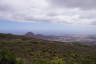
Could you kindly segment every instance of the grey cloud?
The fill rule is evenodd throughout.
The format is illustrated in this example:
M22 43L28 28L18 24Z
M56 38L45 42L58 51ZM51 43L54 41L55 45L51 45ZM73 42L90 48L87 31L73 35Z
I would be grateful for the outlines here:
M45 22L54 22L75 24L91 24L93 20L95 23L96 19L95 20L96 15L95 4L96 0L50 0L50 3L49 1L48 3L49 0L0 0L0 18L11 20L22 22L24 21L25 22L42 22L40 21ZM81 10L83 9L88 9L89 10ZM89 9L90 7L92 9ZM47 3L48 5L45 4ZM82 9L78 9L81 8L82 8ZM90 10L93 9L95 10Z
M11 8L9 6L5 6L0 4L0 11L4 12L11 11Z
M50 0L48 1L52 3L51 4L56 6L63 7L75 8L88 9L95 9L96 7L96 0Z
M92 20L91 25L96 25L96 20L94 21L93 22Z

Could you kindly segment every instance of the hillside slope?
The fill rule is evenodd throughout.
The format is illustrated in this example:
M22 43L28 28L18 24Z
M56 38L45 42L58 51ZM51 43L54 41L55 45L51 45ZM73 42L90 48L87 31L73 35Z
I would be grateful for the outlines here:
M23 36L8 34L0 34L0 49L8 49L15 52L17 56L22 58L26 60L26 62L29 62L29 64L32 64L32 61L37 60L38 62L38 59L51 59L55 57L63 58L65 62L65 64L95 64L96 62L96 48L94 47L88 46L77 44L61 42L52 41L44 40L40 39L30 38Z

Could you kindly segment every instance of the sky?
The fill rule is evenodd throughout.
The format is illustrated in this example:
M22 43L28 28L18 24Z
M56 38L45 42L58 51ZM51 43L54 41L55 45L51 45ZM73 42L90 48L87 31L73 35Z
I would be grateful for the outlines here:
M96 0L0 0L0 32L7 33L16 33L20 34L31 31L37 33L52 34L56 33L54 34L67 34L65 33L72 34L96 34Z
M57 23L42 22L35 22L37 23L29 22L17 22L13 21L15 22L6 20L0 20L0 33L7 33L20 34L24 34L28 32L32 32L36 34L52 35L57 35L72 34L85 34L86 35L91 34L91 35L95 34L96 36L96 29L95 31L96 27L95 25L85 25L75 24L71 24Z

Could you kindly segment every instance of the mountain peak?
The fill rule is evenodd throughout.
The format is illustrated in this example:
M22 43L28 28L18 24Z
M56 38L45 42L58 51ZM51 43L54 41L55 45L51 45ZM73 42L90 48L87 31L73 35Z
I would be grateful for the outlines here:
M27 32L25 35L25 36L32 37L35 35L33 32Z

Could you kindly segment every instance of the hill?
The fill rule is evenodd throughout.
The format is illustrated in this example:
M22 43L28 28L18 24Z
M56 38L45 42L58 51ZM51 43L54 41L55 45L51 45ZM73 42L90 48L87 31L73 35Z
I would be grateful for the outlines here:
M43 64L40 60L42 59L42 60L44 60L44 61L50 61L50 60L53 60L53 63L52 64L60 64L60 63L54 63L57 58L57 61L59 61L61 59L64 60L64 63L61 63L61 64L96 64L96 48L91 46L87 46L87 45L81 45L81 44L77 44L77 43L66 43L66 42L48 41L48 40L36 39L37 38L25 37L25 36L20 36L20 35L12 35L12 34L2 34L2 33L0 34L0 49L7 49L12 51L15 52L17 57L19 57L22 58L26 60L27 64L36 64L36 63L33 63L34 61L40 61L39 63L37 63L37 64L40 64L40 62L41 62L41 64ZM44 63L44 64L47 64L47 63ZM54 58L55 58L55 61ZM59 60L58 59L59 59Z
M39 34L35 34L32 32L28 32L24 35L27 37L37 38L42 39L53 41L58 41L65 42L69 42L67 43L74 42L72 43L76 42L84 45L96 45L96 35L87 35L75 34L71 34L57 35L58 36L54 35L47 35Z

